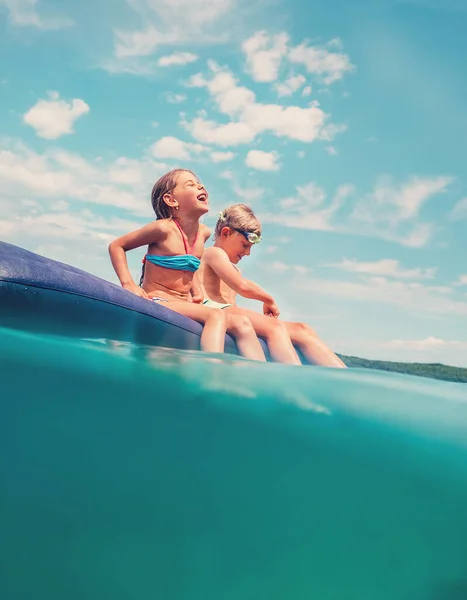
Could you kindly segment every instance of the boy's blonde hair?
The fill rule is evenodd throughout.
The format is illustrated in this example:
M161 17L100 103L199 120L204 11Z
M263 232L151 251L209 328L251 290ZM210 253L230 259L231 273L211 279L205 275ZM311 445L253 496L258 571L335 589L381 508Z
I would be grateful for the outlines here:
M214 240L219 238L223 227L229 227L233 229L238 229L247 232L253 232L260 236L261 234L261 226L259 221L250 207L244 204L236 204L225 209L221 212L215 227L214 236Z

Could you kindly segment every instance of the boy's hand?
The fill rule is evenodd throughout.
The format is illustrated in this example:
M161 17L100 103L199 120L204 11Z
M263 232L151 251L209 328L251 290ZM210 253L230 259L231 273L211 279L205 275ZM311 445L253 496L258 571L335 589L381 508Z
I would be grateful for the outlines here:
M273 317L274 318L278 318L280 314L280 313L279 309L277 305L274 301L270 303L264 303L263 306L263 313L267 316Z
M134 283L130 284L128 284L121 286L123 287L136 295L149 300L150 299L145 291L139 286L138 286Z

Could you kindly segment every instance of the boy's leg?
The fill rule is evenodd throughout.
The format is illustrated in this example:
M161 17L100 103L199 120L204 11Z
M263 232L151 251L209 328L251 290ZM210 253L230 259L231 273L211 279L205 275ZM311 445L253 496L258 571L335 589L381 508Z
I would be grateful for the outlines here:
M283 322L286 326L292 342L297 346L308 361L313 364L323 366L346 368L346 366L343 362L318 336L311 327L304 323L290 322Z
M252 324L256 334L266 339L271 356L275 361L289 364L300 365L300 360L294 348L284 322L238 306L234 306L223 310L227 313L234 315L243 315L248 317Z

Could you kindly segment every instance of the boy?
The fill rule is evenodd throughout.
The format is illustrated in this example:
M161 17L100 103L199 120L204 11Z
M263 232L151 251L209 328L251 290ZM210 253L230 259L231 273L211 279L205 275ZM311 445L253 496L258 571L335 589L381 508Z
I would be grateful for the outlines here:
M304 323L286 322L279 320L279 310L272 296L255 283L243 277L236 265L245 256L249 256L252 246L261 240L261 226L253 211L245 204L238 204L221 211L214 233L215 242L214 246L205 250L202 259L200 271L200 279L204 289L205 305L226 310L230 313L248 316L257 334L266 339L272 359L291 364L302 364L293 346L298 347L306 360L312 364L345 368L345 364L328 348L311 328ZM235 305L235 299L237 294L250 299L255 299L263 303L263 315Z

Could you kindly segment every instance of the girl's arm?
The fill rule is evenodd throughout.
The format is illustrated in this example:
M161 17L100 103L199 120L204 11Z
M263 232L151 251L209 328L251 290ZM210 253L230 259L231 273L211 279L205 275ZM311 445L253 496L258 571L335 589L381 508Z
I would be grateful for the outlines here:
M191 301L195 303L201 304L204 299L204 292L199 277L199 275L196 271L193 276L192 282L192 286L190 291L191 295Z
M226 253L221 248L211 247L204 253L203 260L217 275L221 279L233 290L240 295L246 298L257 300L263 302L263 313L277 318L280 313L273 297L254 282L243 277L235 267L231 263Z
M167 235L167 231L163 223L156 221L145 226L138 230L126 234L111 242L108 248L112 264L122 286L137 295L148 299L146 292L134 282L129 271L126 256L127 251L143 246L157 243L163 240Z
M202 303L206 295L204 288L199 277L199 273L195 272L193 277L191 291L190 289L191 301L195 303ZM202 223L201 225L201 231L203 238L204 244L210 236L210 229Z

